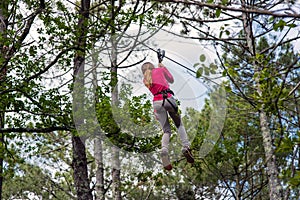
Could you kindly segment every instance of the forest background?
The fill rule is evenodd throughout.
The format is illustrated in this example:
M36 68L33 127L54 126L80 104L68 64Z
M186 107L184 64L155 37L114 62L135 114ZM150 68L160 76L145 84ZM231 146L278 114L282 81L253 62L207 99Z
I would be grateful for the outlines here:
M196 1L192 0L128 1L91 1L3 0L0 4L0 152L0 199L78 199L82 200L101 199L275 199L297 199L300 195L300 160L299 53L299 36L300 2L291 0L239 1ZM204 47L213 47L215 60L208 63L206 55L199 53L199 61L189 68L198 80L210 86L203 109L186 109L183 119L186 127L195 127L189 130L189 136L193 136L191 148L197 162L188 166L176 149L181 147L174 145L172 159L174 170L166 173L161 166L159 155L161 133L153 116L151 101L145 94L134 96L132 84L119 84L119 79L133 68L141 65L155 46L148 43L157 32L166 32L185 39ZM217 140L209 141L212 126L220 129ZM201 156L201 147L210 142L212 147L205 156ZM218 118L218 113L225 111L217 107L221 103L226 105L226 118ZM213 80L220 78L225 81L212 84ZM132 121L134 128L125 125ZM147 135L152 137L140 137L141 132ZM176 144L177 137L175 133L172 139ZM134 35L127 34L133 27ZM120 120L126 122L120 126Z

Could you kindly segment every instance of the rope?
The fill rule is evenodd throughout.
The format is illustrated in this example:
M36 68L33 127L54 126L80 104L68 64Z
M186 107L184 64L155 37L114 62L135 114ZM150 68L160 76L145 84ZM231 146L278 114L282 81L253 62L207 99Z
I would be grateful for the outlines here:
M167 56L165 56L163 57L171 61L184 68L191 72L195 73L196 75L196 71L189 68L173 59ZM159 53L159 51L158 51L144 43L145 42L141 42L142 45L153 51L157 53Z
M166 56L163 57L173 62L181 67L185 69L189 72L192 72L193 74L189 73L190 75L194 77L194 73L195 74L198 73L194 70L186 66L171 58ZM155 49L149 46L143 42L141 42L142 45L146 47L150 50L154 51L154 52L158 53L160 52L159 50L155 50ZM200 81L204 86L205 87L210 91L211 91L211 88L206 84L204 82L197 78L196 80ZM206 79L211 82L217 85L221 85L220 84L207 77L202 77L205 79Z

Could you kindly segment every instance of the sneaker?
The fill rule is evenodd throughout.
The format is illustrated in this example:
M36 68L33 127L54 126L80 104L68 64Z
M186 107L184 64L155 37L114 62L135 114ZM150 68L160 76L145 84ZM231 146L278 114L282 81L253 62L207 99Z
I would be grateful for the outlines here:
M193 156L189 147L184 147L182 150L182 152L186 159L188 163L194 163L194 160Z
M169 156L167 152L162 152L161 155L162 163L164 167L164 169L168 170L169 172L172 168L172 166L170 162Z

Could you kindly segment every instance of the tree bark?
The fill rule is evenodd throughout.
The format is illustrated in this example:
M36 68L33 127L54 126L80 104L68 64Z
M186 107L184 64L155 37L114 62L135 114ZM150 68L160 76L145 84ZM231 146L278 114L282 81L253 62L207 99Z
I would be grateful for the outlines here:
M115 12L115 1L111 0L112 9L111 14L112 23L111 30L111 43L112 45L111 54L111 100L112 106L118 106L118 90L117 85L118 79L117 75L118 71L117 62L117 48L116 33L114 21L116 13ZM113 145L112 150L112 178L113 194L113 198L116 200L120 200L122 199L120 187L121 186L120 175L120 155L119 148Z
M92 200L93 198L89 183L87 161L85 143L85 135L81 136L76 130L72 135L73 162L73 168L74 182L76 190L78 200ZM85 55L86 41L86 37L88 28L88 24L90 4L90 0L81 0L80 8L79 12L78 29L79 34L76 43L81 50L77 50L74 60L74 77L76 77L76 81L74 85L77 89L74 94L84 97L84 91L77 88L83 88L85 84L83 74L84 76ZM73 99L73 110L76 114L80 114L80 109L82 109L84 105L83 99L79 99L77 102L76 99ZM84 123L83 118L82 120L77 121L77 126Z
M116 200L120 200L122 199L120 187L121 187L120 175L121 171L120 170L120 157L119 152L120 154L118 147L113 146L112 148L113 158L113 167L112 172L113 190L113 198Z
M103 158L103 154L102 139L97 137L96 137L94 145L95 147L95 151L96 169L96 185L95 189L96 195L96 200L104 200L105 198L104 178L104 169Z
M268 181L269 189L269 196L271 200L282 199L282 187L279 180L278 175L278 168L276 162L276 157L273 146L272 141L271 131L269 125L269 119L265 110L265 105L263 104L259 110L260 128L262 134L265 153L265 157L267 166ZM256 54L255 47L255 41L252 30L252 20L251 13L247 13L243 12L242 15L245 34L247 40L247 44L250 52L254 58ZM253 65L255 72L253 72L258 74L255 79L256 85L256 90L259 96L263 98L262 93L261 85L259 83L259 75L260 71L255 61L253 61ZM245 0L241 0L242 4L245 9L246 5Z
M76 190L78 200L91 200L93 199L91 190L89 186L88 172L87 167L87 162L85 148L85 140L81 137L77 136L73 136L72 139L73 152L73 156L74 182Z
M236 169L236 175L237 173L235 180L236 180L236 184L235 191L236 191L235 194L235 198L236 200L240 200L241 198L241 193L242 189L240 181L241 181L240 176L240 172L239 174L238 169Z
M0 12L0 35L2 39L6 38L6 34L5 32L7 28L6 17L8 10L8 3L4 2L1 3ZM4 146L4 139L5 141L4 133L1 133L0 136L0 148L1 146L0 153L0 199L2 199L3 179L4 174L3 171L4 153L4 149L2 149ZM3 61L5 60L6 48L2 42L1 40L0 42L0 46L1 50L0 54L0 82L1 86L4 80L6 76L6 66L5 66ZM0 128L4 128L5 122L5 112L0 112ZM4 106L3 110L5 110L6 105L1 105ZM0 90L5 89L0 86Z
M104 172L103 151L103 146L102 139L103 141L102 134L96 131L99 131L97 130L96 129L94 135L96 136L94 142L94 155L96 167L96 175L95 196L95 200L104 200L105 198L104 176ZM92 56L92 74L93 78L92 80L93 86L93 90L95 93L95 104L99 103L99 98L100 98L97 92L98 84L97 71L98 57L96 56ZM97 123L99 122L94 122Z
M0 138L1 151L0 158L0 199L2 199L2 198L3 178L4 174L3 171L3 161L4 155L3 151L5 150L2 149L4 145L4 133L1 133ZM5 113L0 113L0 127L3 128L4 126L4 119Z
M122 200L120 188L121 183L120 178L120 160L119 156L120 156L119 148L113 145L112 149L113 167L112 171L113 191L113 195L115 200ZM118 104L118 94L117 81L118 83L117 74L117 52L116 48L117 44L115 43L114 34L112 34L112 40L111 38L112 46L112 50L111 54L112 58L111 65L111 77L112 97L112 106L117 106Z
M269 127L268 118L265 112L261 110L260 115L260 122L261 130L263 138L263 141L265 153L267 168L268 180L270 192L270 198L271 200L282 199L282 187L279 180L278 175L279 175L278 170L278 168L276 162L276 155L275 155L273 146L272 141L271 132Z

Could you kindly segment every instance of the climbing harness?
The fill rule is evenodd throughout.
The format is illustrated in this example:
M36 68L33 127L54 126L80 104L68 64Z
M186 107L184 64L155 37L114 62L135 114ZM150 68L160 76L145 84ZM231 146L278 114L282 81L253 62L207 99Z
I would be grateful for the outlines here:
M154 96L157 95L162 94L163 98L162 106L164 106L165 102L165 100L167 100L176 112L177 114L178 110L178 106L174 105L168 98L168 94L172 94L174 97L174 92L170 89L165 89L167 90L163 90L155 94Z

